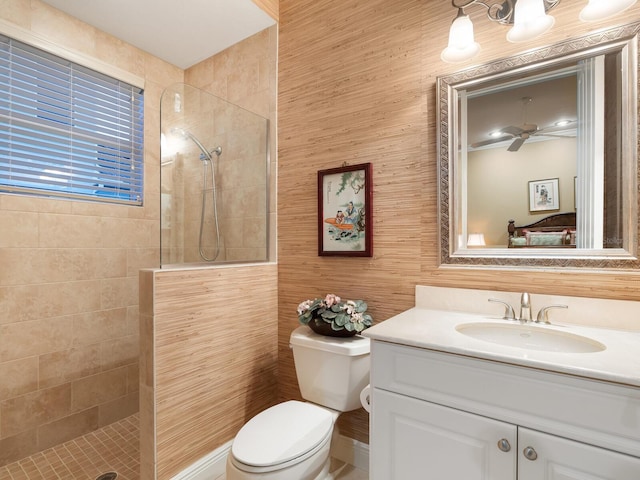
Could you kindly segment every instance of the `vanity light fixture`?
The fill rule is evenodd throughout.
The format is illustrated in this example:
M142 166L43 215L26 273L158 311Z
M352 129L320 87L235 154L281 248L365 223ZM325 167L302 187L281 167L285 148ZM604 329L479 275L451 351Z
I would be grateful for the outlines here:
M547 12L559 4L561 0L486 0L452 0L452 6L458 10L457 14L450 28L448 45L441 54L441 59L448 63L459 63L472 59L480 50L480 45L475 41L474 36L473 24L464 9L471 6L479 5L487 9L487 17L492 21L507 25L513 25L507 34L507 41L512 42L524 42L532 40L542 35L553 27L555 20ZM583 8L579 15L580 20L587 22L603 20L621 12L635 4L638 0L588 0L588 4Z

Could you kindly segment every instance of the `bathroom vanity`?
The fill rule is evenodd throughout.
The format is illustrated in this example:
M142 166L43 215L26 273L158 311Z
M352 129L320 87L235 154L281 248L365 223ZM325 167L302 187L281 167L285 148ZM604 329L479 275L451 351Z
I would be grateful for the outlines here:
M565 297L532 296L536 310L561 300L569 309L550 312L551 326L503 320L500 305L486 305L488 298L499 298L518 307L513 294L432 287L417 287L416 307L371 328L364 333L372 339L370 463L370 479L375 480L411 480L419 478L479 480L639 480L640 470L640 333L555 323L554 316L573 321L586 307L592 314L640 316L640 303L603 300L590 305L593 300Z

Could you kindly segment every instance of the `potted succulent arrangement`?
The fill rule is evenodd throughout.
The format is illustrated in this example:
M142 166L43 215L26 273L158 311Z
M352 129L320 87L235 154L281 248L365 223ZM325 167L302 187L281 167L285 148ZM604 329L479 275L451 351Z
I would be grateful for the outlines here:
M323 298L316 298L312 300L306 300L299 304L297 310L299 320L301 324L307 325L315 332L323 335L343 337L352 336L371 326L373 322L371 315L367 314L367 304L362 300L344 300L333 294L328 294Z

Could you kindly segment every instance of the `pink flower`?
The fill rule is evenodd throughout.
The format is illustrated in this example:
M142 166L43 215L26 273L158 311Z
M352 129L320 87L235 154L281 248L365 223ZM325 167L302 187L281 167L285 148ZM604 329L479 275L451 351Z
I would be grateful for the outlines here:
M298 317L299 316L305 313L310 307L313 302L314 301L309 300L305 300L305 301L299 304L297 308Z
M333 294L327 294L324 300L324 304L325 303L327 308L332 308L330 307L336 304L340 303L341 299L341 298Z

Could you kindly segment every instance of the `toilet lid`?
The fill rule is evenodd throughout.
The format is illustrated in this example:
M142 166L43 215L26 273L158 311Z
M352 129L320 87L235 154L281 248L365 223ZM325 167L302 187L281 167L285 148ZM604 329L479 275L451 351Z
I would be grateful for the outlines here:
M333 417L330 411L315 405L298 401L288 401L272 407L255 416L241 428L233 442L231 450L235 459L246 465L264 467L281 464L303 455L318 445L333 431Z

